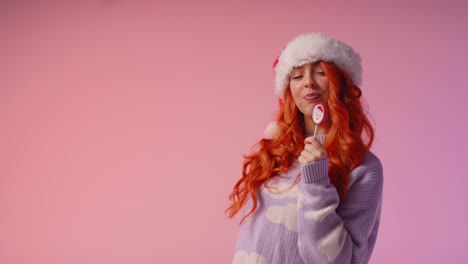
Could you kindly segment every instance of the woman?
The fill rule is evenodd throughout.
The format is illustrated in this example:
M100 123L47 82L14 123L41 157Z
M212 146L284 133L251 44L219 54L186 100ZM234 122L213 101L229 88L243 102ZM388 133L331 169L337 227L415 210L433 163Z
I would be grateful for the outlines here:
M276 93L280 98L280 109L277 119L270 128L268 136L257 143L258 149L245 156L241 178L234 187L230 198L232 203L228 210L230 218L242 212L241 227L233 263L368 263L377 238L382 200L383 179L382 164L370 150L375 134L360 102L361 92L360 86L362 72L360 55L345 43L319 33L310 33L301 35L290 41L274 64ZM312 110L317 103L323 103L327 109L325 118L315 131L315 124L312 119Z

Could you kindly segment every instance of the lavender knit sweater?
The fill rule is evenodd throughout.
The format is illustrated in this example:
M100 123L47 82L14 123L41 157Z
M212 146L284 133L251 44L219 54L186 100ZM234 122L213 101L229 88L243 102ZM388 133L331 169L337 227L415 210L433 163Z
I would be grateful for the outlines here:
M246 219L241 226L235 254L233 264L249 264L253 263L272 264L335 263L368 263L375 245L378 231L382 204L383 174L381 162L375 155L369 152L360 165L351 172L347 200L339 206L339 197L337 191L328 178L328 159L304 165L297 162L285 173L268 184L269 188L262 187L259 193L259 206L254 215ZM302 175L298 183L293 183L299 171ZM245 206L245 213L251 209L251 200ZM320 134L317 138L323 143L325 136Z

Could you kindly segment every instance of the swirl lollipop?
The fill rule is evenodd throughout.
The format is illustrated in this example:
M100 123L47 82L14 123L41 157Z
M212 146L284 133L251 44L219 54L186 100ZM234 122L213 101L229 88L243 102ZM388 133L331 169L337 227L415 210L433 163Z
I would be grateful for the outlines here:
M323 103L317 103L314 107L312 113L312 118L315 124L316 124L314 132L314 136L316 135L317 129L317 128L323 121L325 119L326 113L325 107Z

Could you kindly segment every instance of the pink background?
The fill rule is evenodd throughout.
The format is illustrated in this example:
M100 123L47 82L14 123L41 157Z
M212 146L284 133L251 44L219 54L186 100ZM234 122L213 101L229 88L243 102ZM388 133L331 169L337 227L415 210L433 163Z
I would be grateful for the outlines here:
M242 156L259 139L278 107L273 91L272 62L291 38L302 32L320 31L349 43L362 54L364 69L364 95L376 125L377 136L373 150L383 162L385 181L381 229L371 263L467 263L466 247L468 243L467 183L465 171L468 127L466 119L468 38L465 27L468 23L466 1L360 1L283 1L245 2L229 1L193 2L162 1L158 3L103 0L77 3L0 2L0 217L0 264L30 263L230 263L236 243L238 224L224 215L232 186L240 176Z

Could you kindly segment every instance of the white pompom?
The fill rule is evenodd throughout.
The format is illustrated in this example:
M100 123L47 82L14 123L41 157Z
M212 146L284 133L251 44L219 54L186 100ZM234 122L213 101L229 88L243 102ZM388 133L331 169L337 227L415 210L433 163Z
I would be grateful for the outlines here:
M278 132L279 134L279 129L276 121L271 121L267 126L264 132L264 136L266 139L270 139L277 135Z

